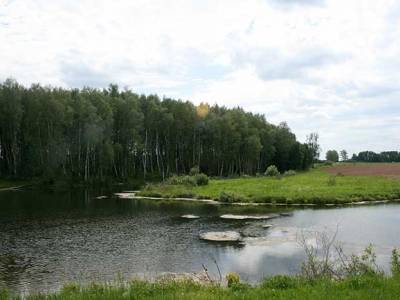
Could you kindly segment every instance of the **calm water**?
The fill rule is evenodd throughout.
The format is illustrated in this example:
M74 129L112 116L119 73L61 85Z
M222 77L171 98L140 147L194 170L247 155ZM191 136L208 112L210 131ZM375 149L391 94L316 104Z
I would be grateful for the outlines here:
M324 209L296 209L292 217L285 217L264 222L223 221L217 217L224 213L240 213L244 214L277 212L270 208L243 208L192 203L158 202L147 200L133 200L112 198L104 199L94 199L99 195L81 191L63 193L59 192L18 191L18 192L0 192L0 288L7 288L17 293L57 290L63 283L74 281L84 282L113 280L118 276L129 278L136 276L154 276L162 272L196 272L202 270L202 263L213 272L217 272L213 260L216 260L223 273L234 271L250 282L255 282L266 275L297 272L304 255L296 240L296 236L305 230L311 230L331 232L338 228L338 238L349 252L359 252L370 242L376 246L379 263L387 267L391 249L400 246L400 205L389 205ZM216 230L237 230L248 236L242 246L217 245L198 240L199 232ZM180 219L180 214L199 214L201 219L188 221ZM260 228L262 223L272 223L275 227L267 230Z

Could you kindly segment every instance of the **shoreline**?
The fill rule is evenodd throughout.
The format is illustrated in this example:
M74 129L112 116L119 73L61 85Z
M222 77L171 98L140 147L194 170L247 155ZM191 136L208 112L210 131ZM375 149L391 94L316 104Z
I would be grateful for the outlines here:
M215 200L209 199L205 199L178 197L156 197L135 195L141 191L133 191L131 192L126 192L114 193L114 195L122 199L137 199L163 201L195 202L213 205L222 205L245 206L288 206L299 207L303 206L308 207L331 207L350 206L355 205L353 206L374 205L392 203L396 203L400 202L400 199L377 200L359 201L352 202L334 203L276 203L268 202L270 203L244 202L223 202Z

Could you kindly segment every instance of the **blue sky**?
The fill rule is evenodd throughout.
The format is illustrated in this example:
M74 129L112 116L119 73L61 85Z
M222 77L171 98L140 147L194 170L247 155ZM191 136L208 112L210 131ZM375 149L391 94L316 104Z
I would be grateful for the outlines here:
M93 0L70 1L66 0L0 0L0 80L11 77L28 86L33 83L67 87L104 87L112 82L140 93L155 93L164 96L199 102L216 103L230 107L241 106L250 111L265 114L269 122L276 123L286 121L300 140L304 141L307 134L316 130L320 135L320 141L324 152L329 149L346 149L351 153L368 149L376 151L400 149L400 2L396 0L208 0L115 0L111 1Z

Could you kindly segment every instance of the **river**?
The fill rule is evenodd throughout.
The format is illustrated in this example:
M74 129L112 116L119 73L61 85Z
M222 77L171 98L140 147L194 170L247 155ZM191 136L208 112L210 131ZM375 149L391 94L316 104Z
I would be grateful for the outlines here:
M93 281L110 281L121 277L127 279L134 277L151 278L163 272L201 272L206 265L211 274L217 275L216 263L223 274L232 271L239 273L243 280L254 283L266 276L274 274L292 274L299 272L304 253L298 242L299 236L314 231L332 234L337 231L337 239L348 253L360 253L370 242L374 245L378 260L384 269L388 270L392 247L400 247L400 205L396 204L329 208L295 208L292 216L282 217L266 221L232 221L219 219L221 214L268 214L289 210L285 208L257 207L239 207L223 205L166 201L122 199L110 196L104 199L96 199L100 192L78 191L70 192L16 191L4 191L0 193L0 288L7 288L13 293L51 292L60 288L63 284L73 281L85 283ZM246 236L242 244L235 245L216 244L199 240L199 232L237 230ZM200 219L184 220L179 217L184 214L200 215ZM260 226L267 223L273 224L273 228L265 229Z

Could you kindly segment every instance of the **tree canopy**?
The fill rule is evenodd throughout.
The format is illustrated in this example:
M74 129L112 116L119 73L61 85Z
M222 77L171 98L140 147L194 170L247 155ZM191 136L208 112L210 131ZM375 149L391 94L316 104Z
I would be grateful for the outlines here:
M387 151L379 153L376 153L372 151L364 151L357 154L359 155L353 154L352 160L362 162L400 162L400 152L396 151Z
M0 85L0 176L27 177L62 177L85 181L113 178L123 179L133 177L154 175L164 178L173 174L188 173L193 166L199 166L200 170L208 175L223 176L238 174L252 174L264 172L268 165L276 165L281 172L290 169L307 169L315 156L315 147L298 142L286 123L282 123L277 126L267 122L263 115L246 112L240 108L230 109L216 105L210 106L205 103L196 106L190 102L165 98L161 99L155 95L138 95L127 89L120 91L117 85L111 85L106 89L66 89L33 85L27 89L13 80L8 79Z
M333 162L338 162L339 160L339 155L337 151L335 150L328 150L326 154L326 160Z

